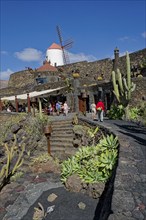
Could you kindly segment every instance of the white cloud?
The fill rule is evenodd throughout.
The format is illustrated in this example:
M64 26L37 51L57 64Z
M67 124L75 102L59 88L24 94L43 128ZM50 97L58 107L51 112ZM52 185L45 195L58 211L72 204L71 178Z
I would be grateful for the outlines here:
M118 39L121 41L125 41L129 39L129 37L127 36L125 36Z
M0 76L1 80L8 80L10 76L13 72L12 70L8 69L5 71L1 71L0 74L1 78Z
M24 50L19 52L15 52L15 56L19 59L23 61L31 62L32 61L40 61L42 60L42 56L43 56L42 52L36 49L32 48L25 48Z
M89 61L89 62L97 60L97 58L92 55L86 55L83 53L75 54L68 52L69 59L70 63L72 63L84 61Z
M146 38L146 32L144 32L141 34L143 38Z

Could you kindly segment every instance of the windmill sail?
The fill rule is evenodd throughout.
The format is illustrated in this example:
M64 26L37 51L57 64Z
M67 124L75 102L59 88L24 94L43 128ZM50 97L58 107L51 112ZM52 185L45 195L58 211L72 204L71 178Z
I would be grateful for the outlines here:
M74 41L70 40L65 41L65 44L63 44L63 37L62 36L60 27L57 25L56 27L59 39L60 45L62 49L63 55L64 64L68 64L69 62L69 56L67 52L67 49L71 48L73 43L73 42Z

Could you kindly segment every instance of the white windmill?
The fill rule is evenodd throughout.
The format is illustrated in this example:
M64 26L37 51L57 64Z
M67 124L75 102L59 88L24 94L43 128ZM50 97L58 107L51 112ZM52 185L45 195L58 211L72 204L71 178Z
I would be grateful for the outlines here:
M59 45L55 43L54 43L47 49L46 54L46 61L50 63L53 66L61 66L66 64L69 63L69 58L67 53L67 49L69 49L72 45L73 41L71 40L66 41L64 45L63 44L63 39L61 35L61 32L59 26L55 27L57 28L58 38L59 36L60 45Z

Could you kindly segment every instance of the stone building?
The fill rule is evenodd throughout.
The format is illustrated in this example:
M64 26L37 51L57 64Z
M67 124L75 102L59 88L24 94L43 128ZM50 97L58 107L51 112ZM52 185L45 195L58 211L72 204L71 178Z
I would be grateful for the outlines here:
M61 66L52 66L49 61L45 61L42 66L34 70L30 69L18 72L11 74L8 84L7 88L0 89L0 98L11 96L16 96L19 94L28 94L34 91L43 91L56 88L57 89L54 91L45 95L49 101L54 102L59 101L63 102L66 100L71 109L71 111L82 112L90 111L90 106L92 102L97 102L101 97L106 104L106 109L110 109L110 107L113 101L113 94L112 89L111 74L112 70L119 68L123 75L126 73L126 56L119 57L119 52L118 48L115 48L114 53L114 59L106 58L105 59L92 62L88 62L86 61L69 64ZM139 101L146 97L146 49L143 49L130 54L131 68L133 79L136 82L137 86L136 90L133 94L131 104ZM57 88L62 88L58 90Z

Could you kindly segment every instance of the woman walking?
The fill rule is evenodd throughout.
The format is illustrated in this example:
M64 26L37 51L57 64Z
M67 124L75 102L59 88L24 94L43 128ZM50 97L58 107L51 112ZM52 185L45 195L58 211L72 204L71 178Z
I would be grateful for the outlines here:
M102 123L103 121L103 115L105 108L104 104L100 98L99 101L96 105L97 114L98 116L98 121L99 119Z

